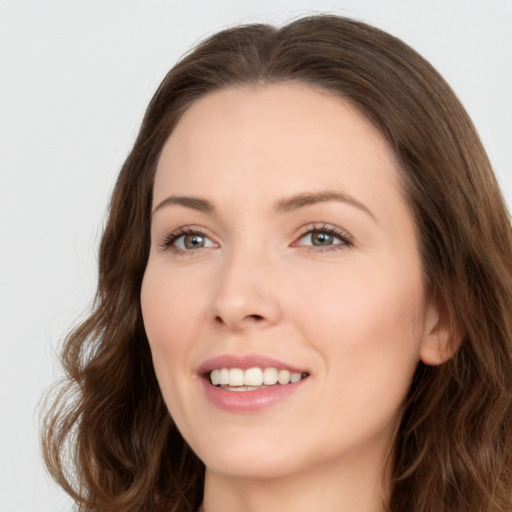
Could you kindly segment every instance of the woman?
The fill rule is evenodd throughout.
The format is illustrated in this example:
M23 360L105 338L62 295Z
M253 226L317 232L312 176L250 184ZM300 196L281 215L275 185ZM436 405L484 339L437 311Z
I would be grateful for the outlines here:
M330 15L300 19L280 29L259 25L227 29L201 44L169 72L151 101L133 149L120 172L101 245L98 293L93 314L68 337L62 357L68 377L48 414L44 431L44 454L51 473L84 510L264 510L437 511L507 511L511 509L512 289L512 239L508 215L482 145L464 109L438 73L403 42L364 24ZM69 468L65 447L72 445Z

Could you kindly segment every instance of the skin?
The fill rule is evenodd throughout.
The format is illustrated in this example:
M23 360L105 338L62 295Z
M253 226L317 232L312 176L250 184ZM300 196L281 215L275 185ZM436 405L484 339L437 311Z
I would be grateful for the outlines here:
M414 224L398 185L398 168L393 153L379 132L348 103L305 85L293 83L221 90L203 97L189 108L164 146L156 171L150 253L141 293L143 317L161 390L170 412L185 439L207 466L203 510L208 512L305 510L367 512L381 510L387 486L383 473L414 370L420 360L440 362L442 333L439 309L426 298ZM218 409L205 397L198 369L207 358L227 354L263 354L308 371L309 375L295 393L271 406L248 414ZM333 192L345 198L321 200L276 211L276 206L294 195ZM169 235L184 227L200 234L203 247L185 248L183 236L165 248ZM160 204L170 196L191 196L209 201L215 210L202 212L191 204ZM312 233L321 234L326 228L338 231L324 246L313 245Z

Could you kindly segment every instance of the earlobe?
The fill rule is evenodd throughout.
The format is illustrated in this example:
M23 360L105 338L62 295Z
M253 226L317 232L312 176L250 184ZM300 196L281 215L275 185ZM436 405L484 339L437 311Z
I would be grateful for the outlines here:
M421 346L420 354L420 358L423 363L430 366L436 366L444 363L450 359L456 352L461 344L463 337L452 318L448 312L446 307L442 307L438 304L433 304L428 307L426 317L424 335Z

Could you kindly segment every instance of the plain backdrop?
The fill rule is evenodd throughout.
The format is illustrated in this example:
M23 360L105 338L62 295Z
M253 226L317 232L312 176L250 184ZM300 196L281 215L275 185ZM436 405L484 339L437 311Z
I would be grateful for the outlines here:
M327 1L303 0L159 0L88 0L0 0L0 457L0 512L57 512L71 510L71 503L46 475L40 460L38 436L39 403L43 390L58 376L57 351L67 330L83 316L94 294L96 275L96 255L107 202L118 171L136 135L145 107L164 74L190 47L205 36L233 24L255 22L282 23L297 16L318 12L331 12L367 21L404 39L434 64L450 83L473 118L494 165L508 203L512 203L512 174L510 148L512 140L512 0L337 0Z

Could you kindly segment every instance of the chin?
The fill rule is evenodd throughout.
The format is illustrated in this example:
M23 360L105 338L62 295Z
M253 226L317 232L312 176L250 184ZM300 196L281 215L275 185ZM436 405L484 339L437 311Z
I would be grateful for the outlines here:
M246 480L277 480L293 474L296 470L290 463L290 461L286 462L277 459L273 457L269 460L266 458L262 459L261 457L248 459L242 459L240 456L231 454L231 457L222 457L212 458L211 463L205 463L207 470L231 478Z
M233 436L226 436L225 442L214 441L210 438L197 444L193 443L192 448L205 465L208 470L217 473L234 478L249 479L268 479L281 478L297 470L297 453L289 449L285 442L276 444L260 438L245 439L237 439Z

